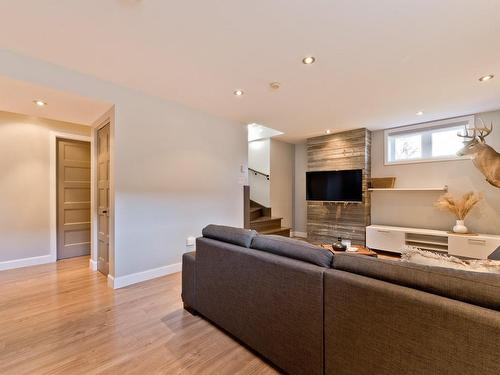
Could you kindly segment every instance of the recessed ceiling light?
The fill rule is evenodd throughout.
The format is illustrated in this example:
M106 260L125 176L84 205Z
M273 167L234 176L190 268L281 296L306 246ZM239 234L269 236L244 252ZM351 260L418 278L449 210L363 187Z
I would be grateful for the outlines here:
M424 114L424 112L423 111L419 111L415 113L417 114L415 115L420 116Z
M304 57L302 61L303 63L304 64L309 65L314 63L315 62L315 58L312 56L306 56L308 57Z
M234 93L235 96L241 97L244 93L242 90L235 90Z
M41 107L43 107L47 105L47 103L41 100L34 100L33 103L38 106Z
M492 74L488 74L490 75L486 75L479 78L479 81L482 82L488 81L494 78L494 75Z
M325 134L330 134L331 132L330 128L329 130L328 128L326 131L325 129Z
M281 85L280 82L279 82L275 81L277 82L272 82L269 84L270 88L274 90L278 90L279 89Z

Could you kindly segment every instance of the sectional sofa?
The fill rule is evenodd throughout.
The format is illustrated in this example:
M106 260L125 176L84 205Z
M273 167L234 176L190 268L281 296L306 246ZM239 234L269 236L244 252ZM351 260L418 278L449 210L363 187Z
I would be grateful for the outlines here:
M393 260L385 260L352 254L334 255L329 251L304 242L277 236L262 236L253 231L228 227L210 225L203 230L203 237L197 239L196 252L183 254L182 296L186 309L209 320L266 358L282 371L295 374L500 374L500 275L424 266Z

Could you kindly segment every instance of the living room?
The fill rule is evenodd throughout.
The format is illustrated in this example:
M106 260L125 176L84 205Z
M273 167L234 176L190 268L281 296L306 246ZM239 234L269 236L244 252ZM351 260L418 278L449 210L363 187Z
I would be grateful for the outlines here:
M25 0L0 4L3 17L0 36L0 149L3 172L0 189L0 374L82 373L297 374L500 374L500 129L500 53L495 46L500 34L500 5L490 1L336 1L179 2L151 0L127 0L59 2Z

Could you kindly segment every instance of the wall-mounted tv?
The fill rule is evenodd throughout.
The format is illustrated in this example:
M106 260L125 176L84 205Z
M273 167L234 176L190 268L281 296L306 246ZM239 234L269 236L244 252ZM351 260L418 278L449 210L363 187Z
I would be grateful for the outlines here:
M362 169L356 169L357 170L322 171L306 172L306 199L309 201L337 201L362 202Z

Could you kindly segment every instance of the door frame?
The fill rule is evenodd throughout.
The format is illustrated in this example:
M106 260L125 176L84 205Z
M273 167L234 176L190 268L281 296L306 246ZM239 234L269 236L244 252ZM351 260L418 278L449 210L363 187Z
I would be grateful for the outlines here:
M57 139L64 139L88 142L90 143L91 151L91 212L94 212L95 207L94 196L95 171L94 144L94 135L90 136L79 135L75 134L56 131L50 131L50 172L49 202L50 208L50 262L57 262ZM95 223L94 215L91 215L91 254L94 252L95 242L92 235ZM90 262L92 268L92 256Z
M99 131L107 126L108 128L108 180L107 217L107 224L108 242L107 244L108 252L107 256L108 260L108 271L105 275L107 278L110 274L111 263L110 259L111 249L111 233L110 235L112 214L111 213L111 121L108 118L95 128L94 137L96 143L95 154L96 175L95 186L95 196L94 200L96 208L94 214L96 219L95 222L95 236L94 238L96 246L95 263L96 270L102 272L99 268L99 234L100 216L99 209L100 211L99 192L99 172L100 168L99 163L99 151L100 147L99 140Z
M110 146L109 155L110 159L109 182L109 214L108 218L109 222L109 266L107 284L109 287L114 288L115 267L115 190L114 146L115 128L115 106L113 105L110 109L92 124L92 137L94 141L92 149L92 164L93 168L92 173L92 209L91 253L90 266L92 270L97 271L98 247L98 211L97 202L98 198L97 175L98 162L97 149L97 133L99 129L109 124L110 138Z

